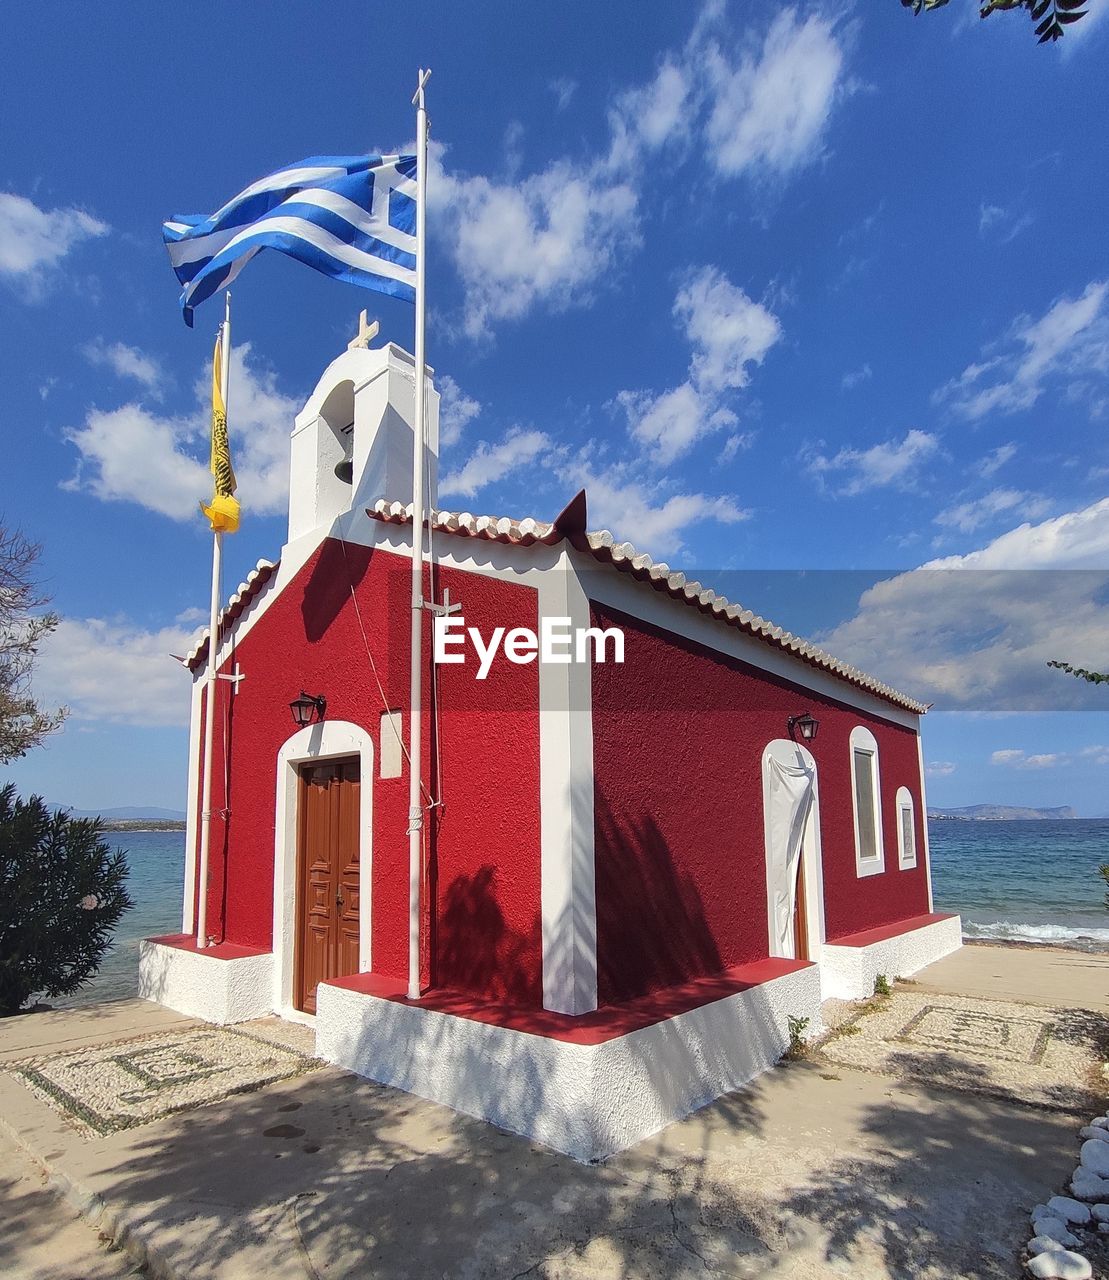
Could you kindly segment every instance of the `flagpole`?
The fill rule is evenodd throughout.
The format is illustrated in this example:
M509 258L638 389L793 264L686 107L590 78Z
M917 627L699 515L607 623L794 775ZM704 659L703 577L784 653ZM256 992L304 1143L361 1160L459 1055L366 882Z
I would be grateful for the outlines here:
M409 729L409 940L408 999L420 999L420 945L423 807L421 789L422 743L422 651L424 508L424 459L426 366L425 347L425 224L427 161L427 121L424 90L431 71L420 68L413 104L417 106L417 181L415 317L415 387L413 464L410 724Z
M205 698L205 722L199 863L198 905L196 915L196 943L198 950L207 947L207 902L211 822L212 761L218 681L218 617L221 600L222 532L216 529L213 533L213 550L208 653ZM231 334L230 291L225 294L225 319L221 327L221 355L220 386L225 415L228 400Z

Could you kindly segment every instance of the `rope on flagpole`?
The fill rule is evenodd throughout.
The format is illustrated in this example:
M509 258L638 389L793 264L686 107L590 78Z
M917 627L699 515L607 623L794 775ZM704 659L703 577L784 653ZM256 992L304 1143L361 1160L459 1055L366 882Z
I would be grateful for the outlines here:
M198 877L198 902L196 914L196 947L203 950L208 944L207 931L207 908L211 827L212 760L218 688L218 619L221 600L222 532L214 529L207 672L204 703L205 719L200 841ZM228 401L231 333L230 306L230 291L225 297L225 318L222 326L220 383L225 415Z
M410 690L409 748L409 933L408 998L416 1001L421 996L420 965L423 806L422 801L422 641L423 637L424 453L426 380L425 323L425 230L427 162L427 119L424 91L431 72L420 67L413 103L417 108L417 177L415 319L415 395L413 433L413 480Z

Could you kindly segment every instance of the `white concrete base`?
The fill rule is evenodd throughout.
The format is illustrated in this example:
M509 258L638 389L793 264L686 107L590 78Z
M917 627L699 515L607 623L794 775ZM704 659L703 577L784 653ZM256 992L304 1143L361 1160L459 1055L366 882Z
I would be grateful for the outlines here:
M815 965L600 1044L575 1044L408 1005L322 983L317 996L317 1052L324 1060L528 1137L584 1162L601 1160L637 1142L743 1084L774 1064L788 1045L787 1015L809 1018L808 1036L820 1030L820 977Z
M267 953L231 959L222 959L144 939L140 944L138 996L162 1004L181 1013L219 1024L235 1023L270 1014L273 1010L273 954Z
M821 977L823 998L860 999L873 995L875 978L882 973L892 982L897 977L907 977L962 946L961 917L953 916L863 947L825 944L822 949Z

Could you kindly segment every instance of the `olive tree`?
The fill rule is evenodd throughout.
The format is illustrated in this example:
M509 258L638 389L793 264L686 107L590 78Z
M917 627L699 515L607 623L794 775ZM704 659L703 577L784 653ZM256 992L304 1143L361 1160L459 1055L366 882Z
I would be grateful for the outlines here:
M36 572L41 549L20 532L0 523L0 764L6 764L24 755L61 726L67 714L64 708L52 710L39 705L31 691L31 678L41 643L58 625L58 615L43 610L49 599L38 589Z

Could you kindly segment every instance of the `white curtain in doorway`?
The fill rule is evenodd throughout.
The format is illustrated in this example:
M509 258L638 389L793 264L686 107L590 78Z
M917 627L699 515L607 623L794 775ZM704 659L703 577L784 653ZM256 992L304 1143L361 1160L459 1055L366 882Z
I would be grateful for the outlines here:
M798 753L795 762L785 763L769 754L766 760L766 790L768 847L767 862L771 930L770 951L772 955L794 956L793 921L798 862L802 853L806 824L812 808L815 785L815 767Z

